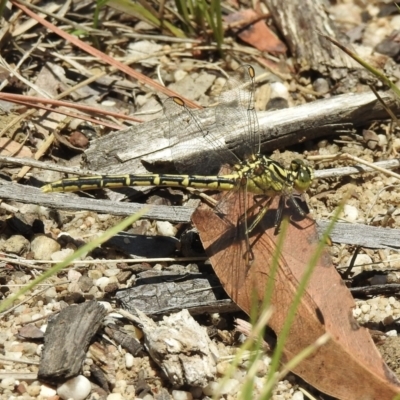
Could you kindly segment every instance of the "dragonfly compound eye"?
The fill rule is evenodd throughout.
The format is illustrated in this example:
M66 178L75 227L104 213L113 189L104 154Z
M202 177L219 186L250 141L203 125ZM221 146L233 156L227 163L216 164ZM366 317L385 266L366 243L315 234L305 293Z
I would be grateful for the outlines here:
M303 192L307 190L311 184L313 179L313 171L311 167L306 166L303 160L298 159L294 159L291 163L291 170L294 177L294 188L300 192Z

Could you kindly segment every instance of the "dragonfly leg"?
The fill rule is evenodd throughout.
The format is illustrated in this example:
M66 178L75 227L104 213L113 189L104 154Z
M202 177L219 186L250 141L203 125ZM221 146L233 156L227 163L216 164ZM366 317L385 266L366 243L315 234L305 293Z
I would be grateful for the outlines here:
M267 202L262 208L257 215L255 219L252 223L247 229L246 234L247 234L251 233L263 218L267 212L271 203L272 199L272 198L273 197L269 198ZM251 212L256 206L260 206L261 202L260 200L260 202L256 202L252 207L251 206L247 212L247 213Z

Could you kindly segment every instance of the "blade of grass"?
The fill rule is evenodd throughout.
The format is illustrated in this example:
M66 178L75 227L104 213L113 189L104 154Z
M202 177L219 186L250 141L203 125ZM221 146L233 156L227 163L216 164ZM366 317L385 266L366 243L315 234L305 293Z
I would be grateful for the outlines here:
M223 28L222 15L221 2L218 0L212 0L211 3L211 12L213 23L213 28L212 26L214 38L216 42L218 47L218 51L222 54L222 47L224 39L224 32Z
M367 70L376 77L383 83L389 87L396 95L396 96L400 98L400 89L387 77L379 70L375 68L366 62L354 52L349 49L334 39L320 32L318 32L321 36L328 40L338 47L366 69Z
M144 207L141 211L127 218L118 224L104 232L101 236L83 246L71 255L67 257L61 262L57 264L47 271L46 271L31 282L15 294L9 297L0 303L0 312L2 312L12 305L20 297L56 273L69 265L72 261L86 253L91 251L98 246L129 226L143 215L148 210Z
M109 0L106 5L127 14L134 16L139 19L144 20L150 24L158 28L167 28L175 37L182 38L187 38L184 32L169 22L165 20L161 21L157 13L145 8L143 5L135 3L129 0Z

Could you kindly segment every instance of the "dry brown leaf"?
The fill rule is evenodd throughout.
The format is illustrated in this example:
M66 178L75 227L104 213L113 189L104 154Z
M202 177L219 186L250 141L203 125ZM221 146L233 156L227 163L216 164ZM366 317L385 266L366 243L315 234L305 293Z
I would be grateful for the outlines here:
M368 331L357 324L352 314L354 300L332 264L329 254L325 252L318 262L306 292L297 311L284 351L284 363L311 344L324 333L330 332L332 339L303 362L293 371L309 383L323 392L340 399L351 399L388 400L400 393L400 383L392 371L387 367L375 346ZM247 267L243 259L244 243L238 236L236 227L222 219L206 206L201 206L193 216L193 221L200 233L201 239L214 268L225 290L235 303L249 315L254 294L260 304L263 299L268 278L272 255L276 246L273 224L275 213L272 209L261 222L249 239L254 258L251 267ZM278 272L276 276L272 301L275 311L269 323L270 327L279 335L303 272L317 245L318 239L314 223L310 220L294 221L296 212L291 210L292 220L286 235ZM237 201L240 196L229 196L225 202L227 217L231 221L236 221L241 213ZM248 196L248 208L253 204L253 198ZM276 207L276 200L272 207Z
M232 24L232 30L237 30L240 39L261 51L270 52L276 54L284 54L287 50L285 44L277 37L275 33L271 31L264 21L256 21L261 16L252 9L246 9L228 15L224 20L227 24ZM250 23L254 20L256 22ZM234 28L235 25L237 29Z

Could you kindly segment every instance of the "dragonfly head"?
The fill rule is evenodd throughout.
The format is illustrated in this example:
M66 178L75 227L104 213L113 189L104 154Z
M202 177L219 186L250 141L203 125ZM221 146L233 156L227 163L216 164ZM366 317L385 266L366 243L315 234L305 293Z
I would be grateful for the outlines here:
M293 183L295 189L300 192L304 192L308 189L312 182L314 176L313 169L305 164L303 160L299 159L294 159L291 163L290 170Z

